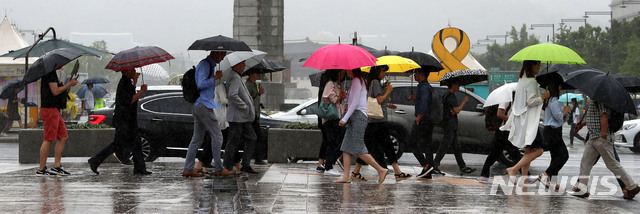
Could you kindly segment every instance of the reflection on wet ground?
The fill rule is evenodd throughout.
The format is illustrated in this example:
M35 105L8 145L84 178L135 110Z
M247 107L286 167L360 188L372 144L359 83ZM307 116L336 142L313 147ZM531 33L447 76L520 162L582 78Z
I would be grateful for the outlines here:
M0 174L0 211L10 213L215 213L290 213L301 212L318 213L363 213L367 212L384 213L469 212L519 212L620 213L631 212L640 207L639 199L632 201L622 199L620 194L609 196L593 196L588 199L578 199L567 194L551 195L523 195L507 194L501 189L491 195L491 185L482 184L475 181L475 176L459 176L450 174L430 180L412 179L396 181L391 173L383 185L376 184L377 173L366 166L361 173L371 179L366 182L353 182L349 184L332 184L337 177L328 177L315 172L315 163L272 164L267 166L253 166L261 174L206 178L182 178L179 173L182 167L181 162L155 162L148 165L155 174L148 176L133 176L130 166L106 163L100 167L101 174L97 176L90 172L87 164L77 162L64 165L74 175L63 177L38 177L34 175L35 168L19 170ZM409 165L401 167L403 171L415 175L420 168ZM445 171L453 173L454 161L449 166L441 168ZM537 193L538 186L523 191ZM637 179L637 167L632 173ZM496 182L501 181L497 176Z

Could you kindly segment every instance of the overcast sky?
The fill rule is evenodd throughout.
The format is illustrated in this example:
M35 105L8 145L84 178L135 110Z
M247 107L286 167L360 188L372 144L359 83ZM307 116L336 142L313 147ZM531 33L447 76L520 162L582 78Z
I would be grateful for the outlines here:
M434 35L438 30L447 27L448 23L465 31L473 43L487 35L505 34L514 25L518 30L522 25L555 23L558 29L561 18L582 18L585 11L609 11L610 0L446 0L442 1L420 0L285 0L285 21L284 36L285 40L294 40L308 38L319 40L336 40L340 35L342 42L349 42L353 32L357 30L361 43L381 50L386 46L392 50L406 51L414 47L419 51L428 52ZM71 32L92 33L132 33L132 41L144 45L157 45L172 53L185 52L187 48L194 40L221 34L232 37L233 0L138 0L134 1L124 0L93 1L81 0L57 0L37 1L15 0L1 0L0 9L4 9L8 17L22 29L46 30L50 26L56 29L58 37L69 39ZM589 24L609 27L609 16L593 16L588 19ZM539 36L542 42L551 32L551 28L537 28L530 32ZM576 29L581 23L568 23ZM498 43L503 43L504 39L498 39ZM27 40L34 38L28 35Z

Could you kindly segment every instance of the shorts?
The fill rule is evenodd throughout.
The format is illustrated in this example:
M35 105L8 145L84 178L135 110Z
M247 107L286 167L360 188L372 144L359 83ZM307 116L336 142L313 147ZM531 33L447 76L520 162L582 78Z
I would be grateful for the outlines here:
M54 141L62 138L68 136L65 124L60 112L57 108L40 108L40 116L43 122L44 136L44 141Z
M539 129L538 130L536 136L534 140L531 145L528 145L525 147L530 148L544 148L543 139L542 141L542 136Z

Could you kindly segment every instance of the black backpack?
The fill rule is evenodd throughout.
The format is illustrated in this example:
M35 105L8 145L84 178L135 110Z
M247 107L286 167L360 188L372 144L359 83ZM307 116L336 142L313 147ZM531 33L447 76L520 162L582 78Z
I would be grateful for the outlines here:
M193 67L186 72L185 73L182 78L181 85L183 94L183 98L188 102L191 103L195 103L198 98L199 98L200 94L200 90L197 86L195 77L196 67L192 66ZM203 60L201 61L205 61L209 64L210 68L210 71L208 77L209 78L211 77L212 71L213 69L211 63L210 64L207 60Z
M429 102L429 113L427 116L431 123L436 124L441 123L443 119L443 113L444 109L443 104L443 95L442 95L436 90L428 84L427 85L430 90L431 95L431 99Z
M622 128L624 120L624 113L618 111L610 108L609 107L610 113L608 120L608 128L610 133L614 133ZM599 103L596 103L596 105L599 109Z

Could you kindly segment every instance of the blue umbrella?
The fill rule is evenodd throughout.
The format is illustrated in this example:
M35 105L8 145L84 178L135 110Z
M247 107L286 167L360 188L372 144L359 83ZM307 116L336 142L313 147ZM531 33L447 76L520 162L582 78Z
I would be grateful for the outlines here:
M93 95L94 93L94 98L102 98L107 94L109 93L106 88L105 88L100 84L94 84L92 89ZM87 85L83 85L76 93L78 98L83 99L86 91L88 89Z
M110 80L103 77L92 77L94 78L90 78L85 80L80 84L89 84L104 83L108 83L112 82Z
M570 101L574 98L578 101L576 102L581 102L583 101L583 97L581 95L572 93L566 93L564 94L563 94L557 99L561 102L566 102L564 103L572 102Z

